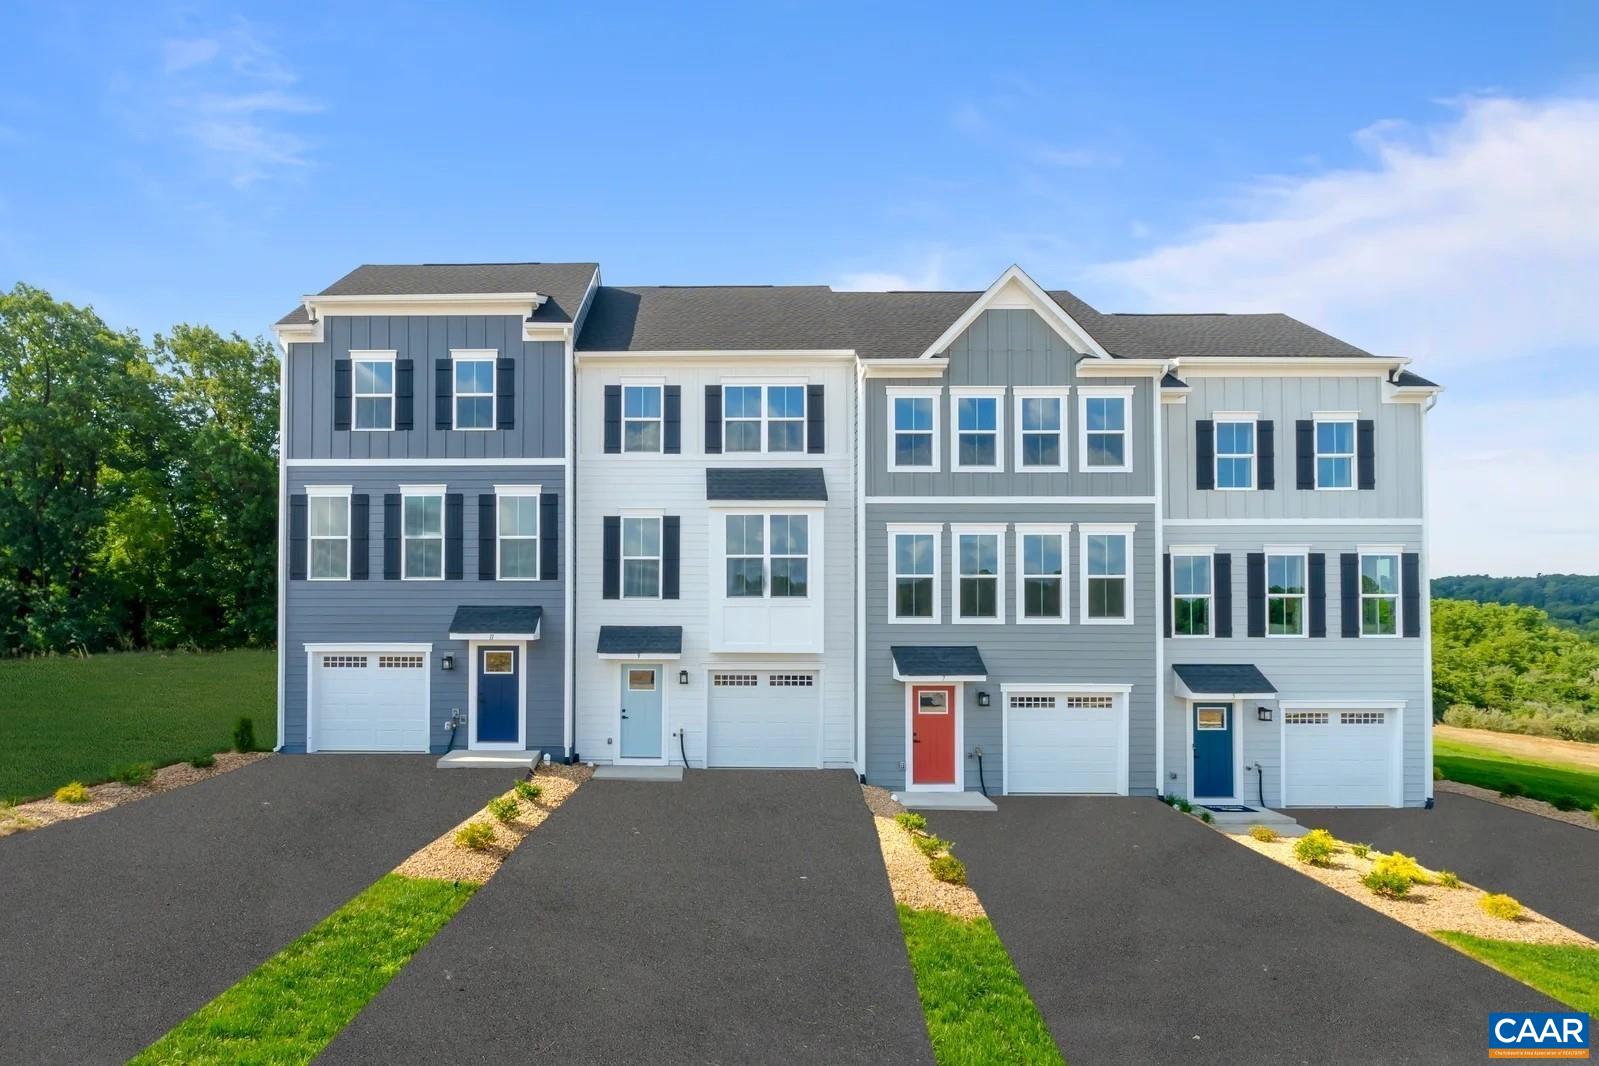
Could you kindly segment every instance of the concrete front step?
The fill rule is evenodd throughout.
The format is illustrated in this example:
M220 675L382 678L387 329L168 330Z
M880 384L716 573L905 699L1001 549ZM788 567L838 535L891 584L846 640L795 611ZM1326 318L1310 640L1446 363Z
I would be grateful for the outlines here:
M482 751L460 750L447 753L438 760L437 767L442 768L496 768L527 769L533 767L540 757L539 752L519 751Z
M1275 830L1280 836L1293 837L1304 835L1305 831L1294 818L1281 812L1259 807L1249 811L1214 811L1202 804L1195 804L1195 812L1203 810L1211 815L1212 824L1227 833L1247 833L1251 826L1263 825Z
M681 782L684 770L683 765L647 766L621 765L611 764L596 767L593 777L595 781L612 780L665 782Z
M997 810L996 804L978 792L927 792L911 791L892 794L893 798L909 809L934 810L978 811L992 812Z

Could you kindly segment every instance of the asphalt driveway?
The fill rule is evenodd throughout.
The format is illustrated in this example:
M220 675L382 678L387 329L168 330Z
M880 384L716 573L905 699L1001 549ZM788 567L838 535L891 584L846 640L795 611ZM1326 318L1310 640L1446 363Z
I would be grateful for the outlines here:
M1302 825L1326 827L1342 839L1369 842L1380 849L1403 851L1430 868L1452 870L1468 881L1490 891L1507 892L1534 909L1586 935L1599 939L1599 833L1459 794L1439 792L1434 809L1332 810L1294 810L1292 814Z
M511 782L507 771L436 770L432 756L278 756L191 786L83 819L0 840L0 968L0 1063L122 1063Z
M982 901L1068 1061L1075 1066L1098 1063L1420 1063L1472 1061L1485 1056L1488 1011L1564 1009L1525 986L1231 841L1153 799L1001 798L997 814L928 813L933 829L954 841Z
M558 810L330 1046L319 1062L503 1061L702 1063L931 1063L931 1052L872 823L852 773L814 771L690 771L680 784L592 781Z

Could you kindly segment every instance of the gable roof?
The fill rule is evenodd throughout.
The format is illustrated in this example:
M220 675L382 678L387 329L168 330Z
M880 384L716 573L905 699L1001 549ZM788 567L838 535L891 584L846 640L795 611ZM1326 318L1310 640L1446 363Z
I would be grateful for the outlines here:
M835 303L836 294L827 286L657 286L635 287L601 286L597 291L576 345L579 351L640 351L841 350L851 347L843 332Z
M1276 688L1254 664L1174 664L1172 668L1179 681L1179 694L1189 697L1240 695L1268 697L1277 693Z
M315 295L342 297L358 296L389 297L471 294L486 295L536 293L548 297L532 316L532 322L572 322L598 269L597 263L456 263L452 264L362 264ZM281 325L309 323L310 319L303 304L277 322Z
M1094 311L1091 322L1083 323L1115 356L1144 358L1279 357L1369 357L1373 354L1283 314L1102 314ZM1071 294L1051 293L1058 300Z

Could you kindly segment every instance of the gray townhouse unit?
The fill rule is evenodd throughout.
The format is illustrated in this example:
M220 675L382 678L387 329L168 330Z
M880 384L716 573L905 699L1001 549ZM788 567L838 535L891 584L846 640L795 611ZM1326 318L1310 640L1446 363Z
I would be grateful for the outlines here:
M1066 291L1046 291L1014 266L980 292L837 292L825 286L606 286L594 264L361 266L277 324L285 351L280 721L283 750L506 751L615 764L845 768L902 793L1181 795L1210 802L1290 806L1397 806L1431 802L1429 682L1424 418L1441 390L1395 357L1378 357L1283 315L1105 315Z

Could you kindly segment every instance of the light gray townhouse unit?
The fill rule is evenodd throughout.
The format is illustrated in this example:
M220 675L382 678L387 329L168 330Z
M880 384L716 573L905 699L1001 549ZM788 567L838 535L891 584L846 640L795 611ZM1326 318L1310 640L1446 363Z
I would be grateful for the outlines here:
M603 285L593 263L361 267L280 322L285 372L281 726L285 750L515 749L601 762L702 767L845 767L894 790L1187 796L1220 805L1421 805L1431 798L1424 424L1439 389L1396 358L1377 357L1283 315L1108 315L1011 267L984 292L845 293L818 286L622 287Z

